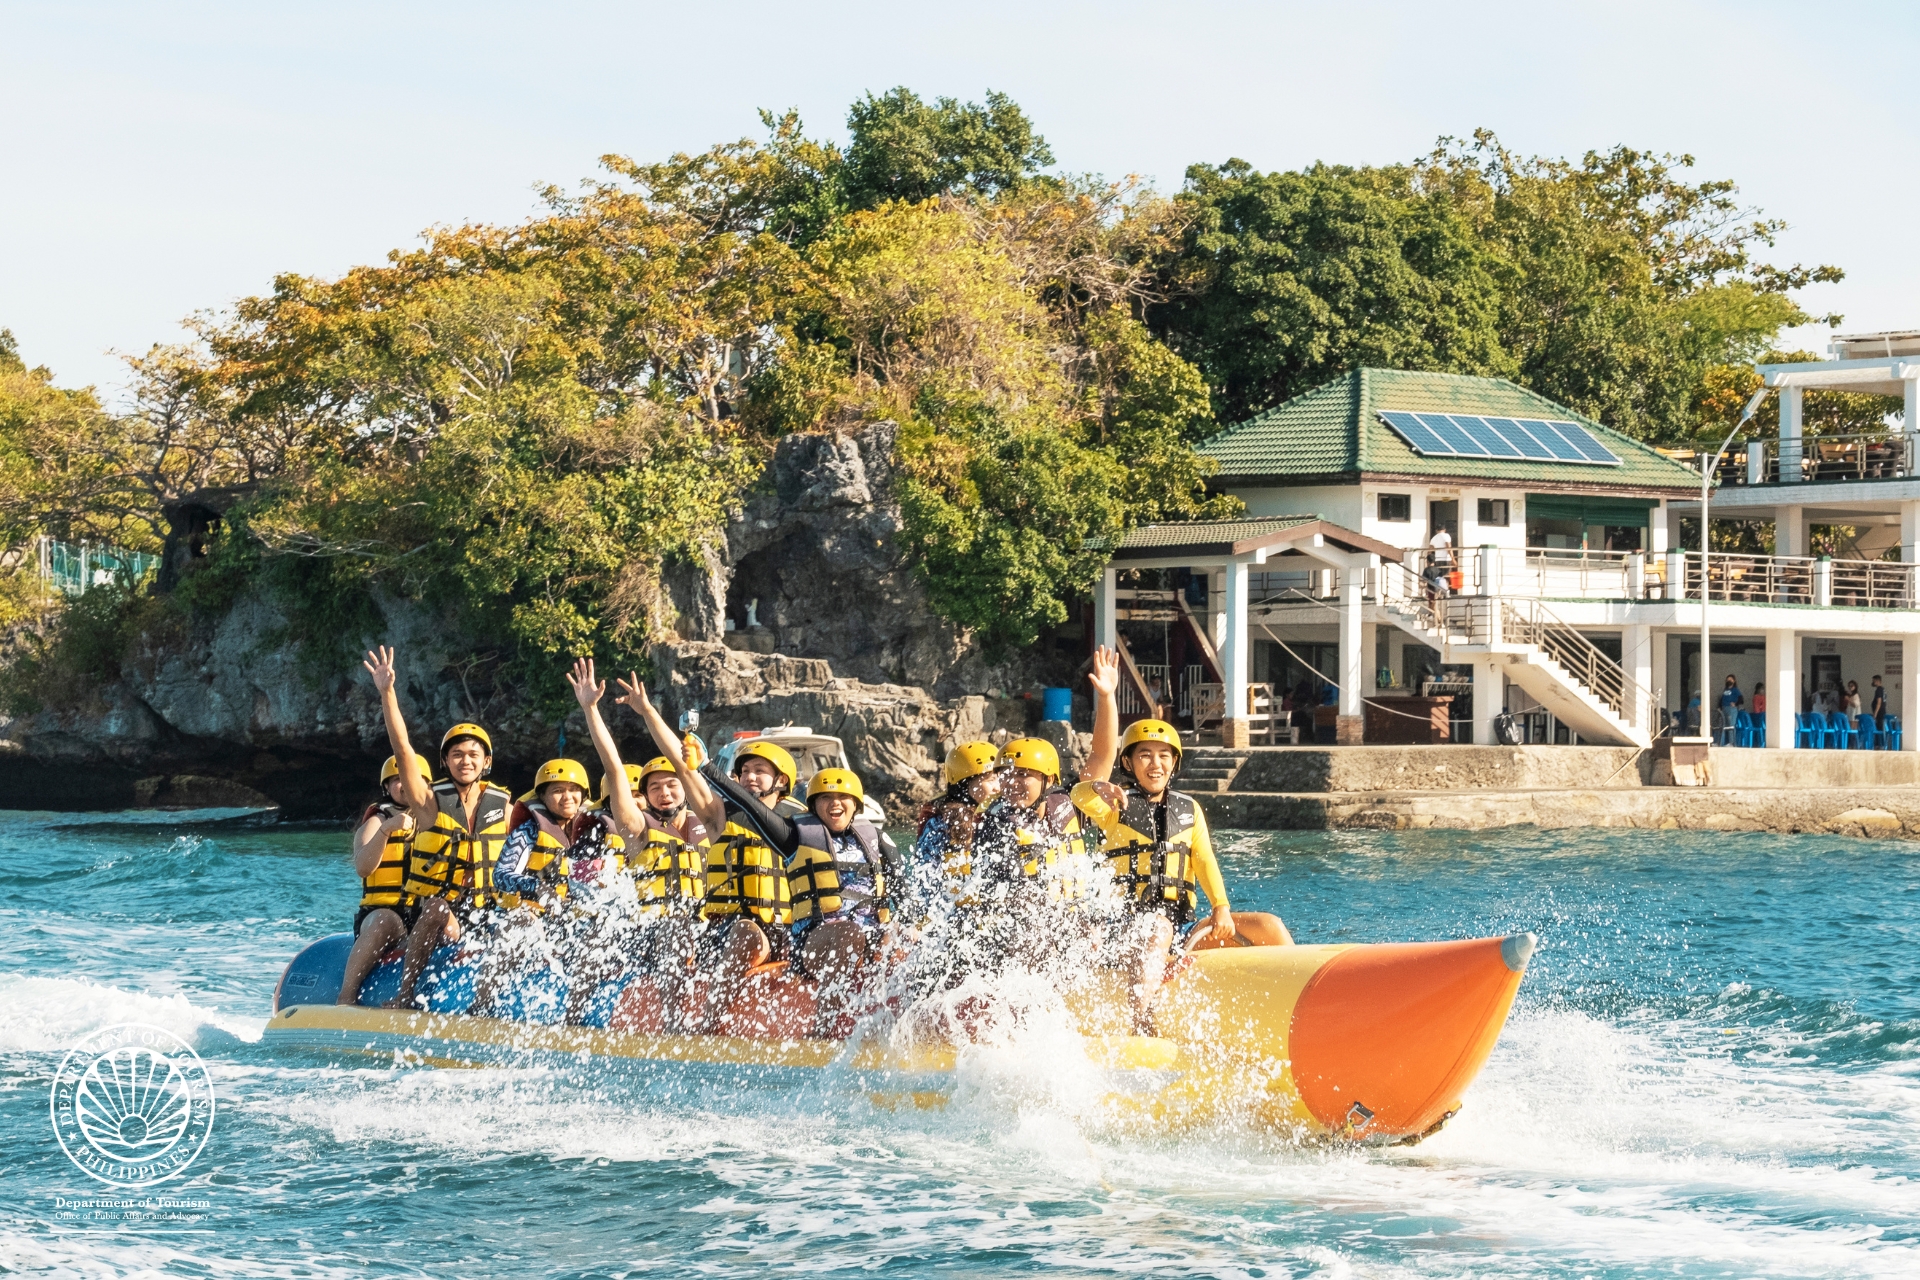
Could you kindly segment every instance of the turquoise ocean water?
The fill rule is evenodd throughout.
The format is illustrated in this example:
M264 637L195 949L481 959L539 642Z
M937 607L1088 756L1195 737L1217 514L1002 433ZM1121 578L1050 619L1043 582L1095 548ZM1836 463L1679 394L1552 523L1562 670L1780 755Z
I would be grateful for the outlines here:
M0 843L13 891L0 904L0 1188L0 1271L69 1275L290 1276L988 1275L1429 1276L1909 1276L1920 1274L1920 856L1911 845L1817 837L1631 832L1239 834L1224 838L1236 906L1280 911L1303 941L1430 939L1535 930L1543 939L1508 1030L1453 1126L1417 1149L1304 1150L1240 1131L1158 1140L1108 1131L1047 1032L967 1059L954 1105L941 1112L883 1112L829 1076L805 1086L593 1070L401 1071L274 1056L257 1043L280 967L307 939L346 927L355 899L342 831L11 814ZM64 1050L91 1030L127 1020L159 1024L191 1040L214 1073L220 1108L209 1145L169 1194L205 1203L196 1221L66 1218L59 1202L98 1194L55 1145L48 1090Z

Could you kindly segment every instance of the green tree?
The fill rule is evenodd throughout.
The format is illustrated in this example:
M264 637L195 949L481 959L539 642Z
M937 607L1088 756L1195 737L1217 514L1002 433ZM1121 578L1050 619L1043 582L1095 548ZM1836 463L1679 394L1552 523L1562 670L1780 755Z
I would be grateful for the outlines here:
M1242 160L1218 166L1193 165L1181 198L1193 214L1183 247L1169 268L1171 300L1151 313L1157 334L1204 372L1223 421L1239 421L1361 365L1483 374L1510 374L1514 364L1500 345L1497 261L1447 198L1415 191L1411 169L1361 170L1321 164L1299 173L1257 173Z
M1005 95L989 90L984 106L941 96L930 103L902 86L879 96L868 94L852 106L847 121L851 139L845 158L844 191L851 209L873 209L889 201L919 202L950 193L989 197L1018 188L1054 162L1053 153L1021 109Z

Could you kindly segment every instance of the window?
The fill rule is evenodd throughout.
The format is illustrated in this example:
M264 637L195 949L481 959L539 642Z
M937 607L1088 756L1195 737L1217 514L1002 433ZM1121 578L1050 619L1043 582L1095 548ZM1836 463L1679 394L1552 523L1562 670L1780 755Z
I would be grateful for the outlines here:
M1483 526L1506 527L1509 523L1509 501L1501 499L1489 499L1483 498L1478 500L1477 509L1477 522Z
M1411 503L1409 494L1396 494L1382 493L1377 495L1377 518L1384 522L1410 522Z

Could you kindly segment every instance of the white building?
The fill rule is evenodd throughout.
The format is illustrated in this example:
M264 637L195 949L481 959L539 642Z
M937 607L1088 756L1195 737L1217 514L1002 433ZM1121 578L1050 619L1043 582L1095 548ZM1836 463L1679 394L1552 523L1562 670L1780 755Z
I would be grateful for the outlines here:
M1494 717L1508 710L1533 740L1649 744L1698 692L1702 600L1699 548L1674 545L1681 518L1698 517L1697 471L1507 381L1363 368L1221 433L1201 449L1221 464L1214 484L1247 503L1245 520L1134 529L1116 549L1095 605L1098 638L1127 640L1134 711L1151 701L1241 746L1268 726L1294 677L1338 689L1327 729L1338 742L1362 742L1370 703L1377 730L1424 712L1419 695L1454 695L1453 740L1494 741ZM1807 385L1905 390L1911 423L1919 335L1882 335L1887 352L1807 365L1761 366L1783 395L1782 441L1757 450L1745 483L1720 486L1710 503L1713 519L1780 519L1782 555L1711 558L1710 677L1716 694L1730 672L1752 706L1757 684L1769 691L1765 745L1791 749L1801 705L1853 680L1870 706L1872 677L1882 677L1890 712L1910 724L1920 646L1912 567L1920 557L1920 492L1910 437L1890 432L1862 441L1799 441L1796 398ZM1833 521L1898 529L1901 560L1816 560L1805 555L1807 524ZM1437 530L1450 534L1459 585L1436 602L1421 579Z

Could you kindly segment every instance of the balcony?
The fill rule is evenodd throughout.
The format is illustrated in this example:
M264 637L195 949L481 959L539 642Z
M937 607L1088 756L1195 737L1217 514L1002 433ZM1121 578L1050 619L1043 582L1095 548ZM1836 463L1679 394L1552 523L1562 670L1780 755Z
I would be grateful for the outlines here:
M1670 552L1658 557L1640 552L1612 552L1554 548L1482 549L1464 551L1456 567L1461 579L1453 595L1572 600L1698 600L1703 593L1699 552ZM1710 563L1710 599L1718 601L1876 609L1914 609L1916 565L1900 561L1841 560L1714 553ZM1342 572L1333 569L1271 570L1249 574L1250 595L1256 608L1298 601L1330 602L1340 596ZM1384 576L1367 584L1363 594L1370 599L1416 594L1424 589L1415 576L1420 553L1412 552L1406 565L1383 566Z
M1882 431L1869 434L1808 437L1784 442L1774 439L1748 441L1744 453L1730 450L1721 460L1714 476L1719 489L1790 483L1826 483L1913 478L1917 472L1914 437ZM1666 451L1670 457L1698 468L1701 454L1681 451Z

